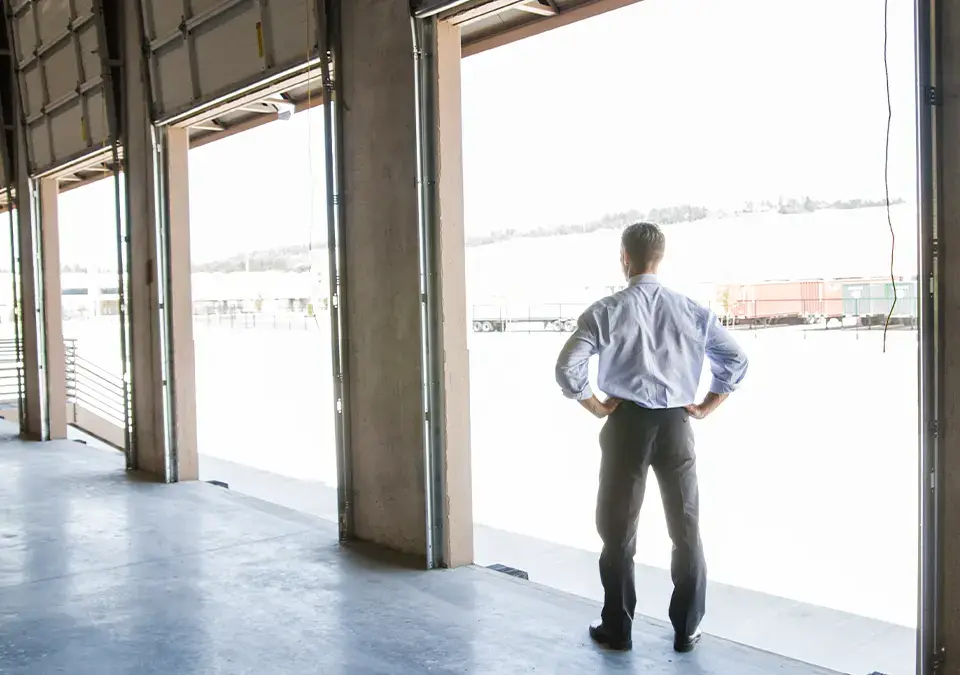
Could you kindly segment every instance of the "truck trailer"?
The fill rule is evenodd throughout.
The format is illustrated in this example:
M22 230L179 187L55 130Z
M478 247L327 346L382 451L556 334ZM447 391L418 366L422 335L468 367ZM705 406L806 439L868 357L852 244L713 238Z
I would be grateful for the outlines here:
M472 328L474 332L506 332L510 330L533 331L569 332L575 331L578 316L587 308L584 304L545 303L547 304L496 304L474 305L472 309Z

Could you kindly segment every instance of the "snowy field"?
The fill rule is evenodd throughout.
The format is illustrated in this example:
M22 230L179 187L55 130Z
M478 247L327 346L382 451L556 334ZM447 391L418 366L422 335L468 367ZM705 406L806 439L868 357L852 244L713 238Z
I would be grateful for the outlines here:
M918 489L917 333L891 330L887 353L882 352L881 331L780 328L737 332L752 361L745 387L697 429L703 534L712 580L912 627L915 621ZM600 423L562 396L553 381L553 362L565 336L553 334L471 334L471 415L475 519L479 523L587 550L600 550L594 523ZM232 329L198 324L195 330L200 453L284 475L336 485L329 338L324 316L310 329ZM666 568L671 551L652 474L642 518L637 561ZM67 334L80 338L80 352L99 363L110 357L113 319L94 323L67 322Z
M712 580L907 626L915 625L918 545L918 423L917 332L891 330L887 353L882 352L881 331L778 328L737 332L752 360L746 384L714 417L697 424L703 536ZM562 396L553 379L553 364L565 336L551 333L470 334L471 417L475 519L478 523L586 550L600 550L594 524L600 423ZM312 322L301 316L292 327L239 328L198 319L195 327L200 454L295 478L336 485L328 317ZM784 217L766 214L669 226L663 277L669 284L703 301L715 300L702 280L756 281L765 279L883 276L890 257L884 209L861 209ZM620 283L617 230L509 242L466 249L469 304L500 301L581 303L595 299L605 286ZM92 321L65 321L64 336L79 338L81 355L119 371L118 319L105 317ZM671 551L652 475L641 520L638 562L667 568ZM901 204L892 213L898 236L897 274L916 273L915 209Z
M752 360L746 385L713 416L697 425L702 529L712 580L908 626L914 625L916 613L918 478L917 333L904 331L890 334L887 354L882 353L881 332L773 329L738 333ZM601 423L561 396L552 379L553 360L564 338L548 334L478 335L471 344L472 431L475 517L478 522L588 550L601 548L594 527L594 507L599 465L598 435ZM637 561L668 568L670 546L652 474L641 519Z

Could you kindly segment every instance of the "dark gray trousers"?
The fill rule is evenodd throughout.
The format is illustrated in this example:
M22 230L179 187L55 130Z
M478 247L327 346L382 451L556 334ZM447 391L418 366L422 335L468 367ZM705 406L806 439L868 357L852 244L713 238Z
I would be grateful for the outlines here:
M599 567L604 592L603 623L612 634L625 638L630 637L636 604L634 561L637 545L638 518L643 500L648 469L652 468L659 484L669 534L673 544L671 571L674 588L668 614L677 634L684 636L694 634L702 619L705 609L706 571L699 529L699 502L693 434L688 414L684 409L649 410L625 401L607 420L600 435L602 455L596 518L598 531L603 543Z

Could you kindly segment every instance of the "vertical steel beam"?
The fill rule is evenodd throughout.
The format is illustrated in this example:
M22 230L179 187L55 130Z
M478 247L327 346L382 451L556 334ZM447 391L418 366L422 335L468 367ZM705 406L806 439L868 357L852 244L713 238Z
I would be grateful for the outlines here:
M331 348L334 400L335 441L336 445L339 541L344 542L354 538L352 449L349 423L349 378L345 351L348 340L348 326L345 319L347 310L347 289L345 261L343 203L340 192L343 183L342 164L342 135L339 130L342 110L339 82L342 71L340 40L339 0L316 0L315 11L323 87L325 179L327 216L329 289L330 297Z
M921 28L918 41L921 70L921 158L923 231L923 261L932 297L925 301L932 310L931 344L934 367L932 383L924 382L924 390L933 385L932 404L924 408L925 431L934 441L925 488L924 506L930 518L924 525L925 563L924 611L921 618L924 673L960 673L960 347L954 337L960 330L960 193L952 187L960 181L960 7L956 3L918 2Z
M424 348L423 365L425 396L427 404L426 444L428 555L431 566L450 567L473 563L472 479L470 445L469 368L465 276L460 55L460 33L457 27L428 18L412 22L417 63L420 212Z
M420 295L421 299L422 383L426 408L424 437L425 509L427 536L426 556L429 567L441 567L447 556L444 524L446 520L443 478L446 470L443 427L445 414L440 343L441 311L439 307L440 293L438 274L437 246L439 198L437 194L437 155L439 144L436 116L438 111L436 44L436 20L429 18L421 20L413 19L412 27L416 65L416 131L418 149L417 178L419 193Z
M942 526L941 463L939 457L939 439L941 411L938 389L938 373L942 367L940 327L942 309L941 304L936 197L938 190L937 149L937 109L935 97L938 87L936 72L936 23L931 0L917 0L915 8L916 39L918 158L919 167L918 200L920 221L918 290L919 296L920 471L920 545L917 661L918 675L933 674L941 656L942 642L940 635L940 595L942 591L940 530Z

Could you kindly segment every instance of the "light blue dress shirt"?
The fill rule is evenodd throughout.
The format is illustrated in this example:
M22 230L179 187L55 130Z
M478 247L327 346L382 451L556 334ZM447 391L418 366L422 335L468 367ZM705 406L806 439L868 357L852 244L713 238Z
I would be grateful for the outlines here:
M711 393L728 394L735 390L745 376L748 363L746 355L719 321L717 315L683 295L663 287L655 275L639 275L631 279L628 287L592 305L579 318L578 327L563 348L556 365L556 379L566 397L583 401L593 395L588 378L588 360L595 354L599 354L599 388L608 395L652 409L675 408L695 403L705 359L709 360L712 374Z

